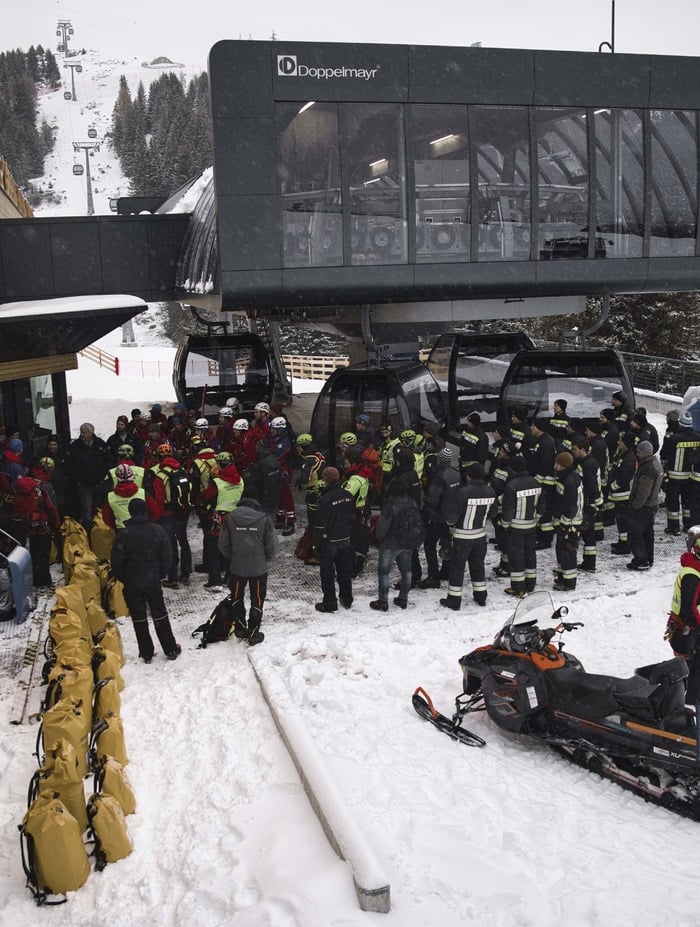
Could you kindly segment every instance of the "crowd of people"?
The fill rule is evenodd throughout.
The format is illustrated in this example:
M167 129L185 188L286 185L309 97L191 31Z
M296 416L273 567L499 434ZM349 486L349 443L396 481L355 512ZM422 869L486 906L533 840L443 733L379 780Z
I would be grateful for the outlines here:
M206 574L205 588L219 594L228 584L238 627L252 644L260 642L268 570L279 549L277 533L288 536L296 531L295 487L303 494L308 526L296 545L296 555L320 571L322 598L314 607L322 613L353 605L353 581L365 568L370 543L378 545L377 594L371 609L406 608L413 588L446 588L440 606L459 611L468 588L477 607L487 602L486 552L491 542L501 555L491 580L504 578L506 594L522 599L538 584L537 551L555 547L555 590L575 590L578 571L595 572L597 547L611 530L611 553L631 557L626 568L637 572L653 568L654 526L662 490L665 494L666 532L674 536L700 522L700 437L689 414L668 411L666 432L660 439L643 408L631 409L617 392L595 421L578 421L568 415L566 399L556 400L552 416L529 418L525 408L511 408L509 421L488 437L477 412L467 416L458 449L448 446L434 423L395 434L389 422L373 423L367 412L358 413L353 430L342 433L332 449L317 448L311 433L296 434L281 408L258 402L251 416L243 415L236 399L228 399L215 424L177 403L168 417L156 403L145 416L138 408L117 418L114 433L103 441L88 422L64 451L51 436L41 458L27 461L19 434L7 435L0 468L2 515L9 532L30 547L37 586L50 586L50 549L63 516L73 516L90 530L96 516L116 531L121 558L129 523L150 521L159 526L158 547L170 555L157 557L149 581L153 620L166 615L160 586L173 589L189 584L193 569ZM187 530L192 517L202 531L202 563L194 563ZM150 662L153 647L139 628L141 657ZM163 625L166 654L175 653L175 643ZM390 574L395 562L400 574L392 600ZM142 623L149 597L135 606Z

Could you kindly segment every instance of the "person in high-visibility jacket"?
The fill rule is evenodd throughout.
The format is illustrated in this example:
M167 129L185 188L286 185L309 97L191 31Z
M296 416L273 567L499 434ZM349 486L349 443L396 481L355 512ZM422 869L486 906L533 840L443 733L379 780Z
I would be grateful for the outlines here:
M345 467L343 476L342 487L353 496L355 503L356 521L353 542L355 554L355 565L353 577L359 576L366 563L369 546L369 532L366 515L366 507L370 482L371 471L361 456L361 448L356 445L347 446L345 454Z
M130 517L128 507L131 499L136 498L146 501L146 495L143 487L138 486L134 479L133 469L130 465L122 462L118 464L115 470L116 484L113 490L108 493L107 499L102 508L102 516L105 524L117 530L123 529Z
M218 550L218 542L223 522L230 512L235 509L243 493L244 482L233 462L232 454L227 451L221 451L215 457L219 472L210 480L206 490L201 493L202 503L209 517L209 529L204 531L203 544L203 559L209 578L203 587L209 591L218 593L223 591L222 573L226 571L228 565Z
M669 616L665 637L669 642L676 656L684 657L688 663L689 674L687 682L686 704L697 705L700 700L700 656L698 650L700 643L700 524L689 529L686 540L687 551L682 554L680 561L680 569L675 579Z

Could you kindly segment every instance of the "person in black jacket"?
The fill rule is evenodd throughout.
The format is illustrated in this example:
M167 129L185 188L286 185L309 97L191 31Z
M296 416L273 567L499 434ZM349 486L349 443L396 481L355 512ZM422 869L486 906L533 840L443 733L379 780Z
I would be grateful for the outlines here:
M553 589L560 591L568 591L576 589L577 577L577 555L583 511L583 488L581 475L577 472L573 455L565 451L558 454L555 459L556 484L553 513L557 524L555 549L557 562L556 575Z
M79 437L71 442L68 453L68 459L70 475L77 498L78 519L89 532L95 510L105 501L98 497L103 488L103 483L110 466L109 450L105 441L95 435L94 425L85 423L80 426Z
M572 453L576 463L576 468L582 478L583 502L581 529L581 539L583 543L583 559L578 565L578 569L591 573L597 572L597 548L596 544L598 533L603 527L599 516L603 503L600 465L592 450L591 442L587 438L579 436L573 442Z
M527 593L534 591L537 579L536 534L539 514L542 503L542 486L535 476L528 474L526 459L517 454L510 462L510 476L503 490L501 501L501 523L505 532L511 583L504 591L508 594L522 599Z
M154 647L148 625L148 608L151 614L157 637L168 660L176 660L182 650L174 638L163 597L161 580L167 576L172 556L172 550L169 538L164 529L150 519L145 501L133 498L129 505L130 518L124 529L119 532L112 548L111 565L113 576L124 584L124 597L130 612L139 648L139 654L145 663L151 663L154 653Z
M444 516L445 508L444 504L451 494L457 491L461 483L460 475L452 463L454 455L450 447L444 447L438 452L436 468L430 474L426 488L423 506L423 516L425 527L424 551L428 573L427 578L417 583L418 588L440 588L441 570L438 557L438 547L443 553L444 565L447 569L448 557L444 555L450 549L451 543L450 532Z
M461 609L465 570L468 563L474 601L480 606L486 606L487 592L484 562L487 549L486 526L496 507L496 494L493 488L485 483L484 466L475 462L468 470L466 484L450 497L450 510L445 512L446 520L451 529L452 539L452 549L449 565L448 592L446 597L439 600L441 606L455 610Z
M355 557L352 539L356 521L354 496L340 486L340 475L337 468L326 466L322 474L322 480L325 487L319 497L313 529L313 544L320 563L320 575L323 600L314 606L318 612L337 612L336 581L337 577L339 599L343 608L350 608L353 602L352 579Z
M413 550L422 543L423 528L420 508L408 492L405 482L398 477L391 481L376 527L376 537L379 544L378 571L378 598L370 602L370 607L375 610L387 611L390 582L390 572L393 562L397 563L401 576L398 596L393 599L394 604L403 609L407 607L409 591L412 587L411 558ZM420 524L421 534L420 539L406 537L403 530L404 520L412 517L415 524ZM412 516L408 513L413 510Z
M262 511L275 519L278 507L279 492L282 481L282 469L279 460L274 452L275 446L274 442L268 438L259 439L256 446L258 458L243 474L245 485L256 489Z

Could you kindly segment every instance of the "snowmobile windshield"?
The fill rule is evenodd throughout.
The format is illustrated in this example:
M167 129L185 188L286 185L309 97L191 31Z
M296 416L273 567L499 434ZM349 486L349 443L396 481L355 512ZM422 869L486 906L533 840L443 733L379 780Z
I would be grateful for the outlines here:
M549 592L541 591L529 595L518 603L518 607L502 627L495 639L495 645L504 649L520 652L531 649L535 646L540 636L538 631L553 627L558 624L563 616L561 609L555 609L551 596Z

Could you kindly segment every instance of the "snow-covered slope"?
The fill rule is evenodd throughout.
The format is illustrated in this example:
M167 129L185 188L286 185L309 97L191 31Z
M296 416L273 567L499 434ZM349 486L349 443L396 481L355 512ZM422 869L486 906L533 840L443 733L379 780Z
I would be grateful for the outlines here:
M73 174L73 164L79 164L86 168L85 150L74 151L74 142L100 145L89 157L95 215L110 214L109 199L129 195L129 187L109 142L112 113L119 89L120 76L125 76L133 98L141 82L146 89L165 72L172 71L187 82L199 72L196 68L179 63L151 65L136 59L110 57L90 49L84 55L69 59L71 64L81 63L83 71L74 75L76 101L64 99L64 92L72 92L71 69L62 66L64 85L58 90L40 96L40 120L44 118L54 130L55 147L46 160L44 176L34 181L36 186L52 194L52 198L34 211L37 216L75 216L87 214L87 172L80 176ZM88 134L89 129L95 129L98 135L92 139Z

